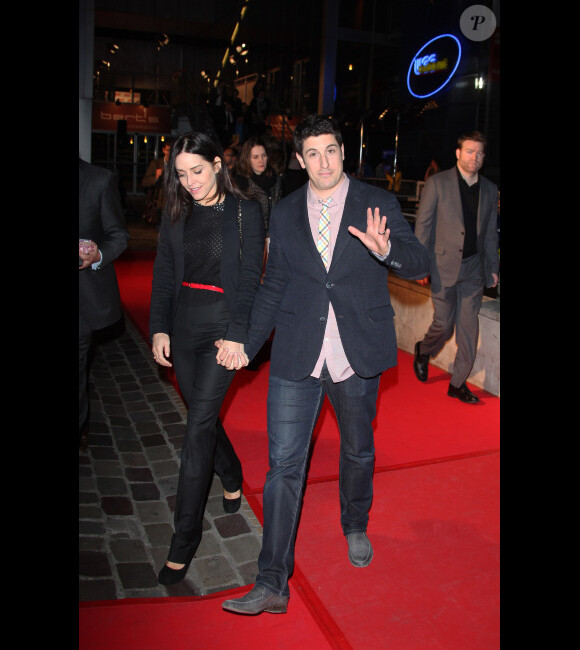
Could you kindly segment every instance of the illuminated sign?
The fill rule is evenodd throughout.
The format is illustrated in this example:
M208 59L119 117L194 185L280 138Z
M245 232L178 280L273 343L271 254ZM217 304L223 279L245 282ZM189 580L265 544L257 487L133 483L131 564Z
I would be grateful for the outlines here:
M141 100L141 96L139 92L115 91L114 98L115 103L118 101L124 103L140 104Z
M425 74L441 70L446 70L448 67L448 58L438 61L435 54L431 54L429 55L415 58L413 70L416 75Z
M407 77L407 86L410 93L415 97L426 98L440 91L450 80L457 69L461 56L461 46L459 40L451 34L443 34L432 39L423 45L413 58L409 66Z
M134 104L93 101L92 126L93 131L117 131L117 121L124 119L127 123L127 133L171 133L171 107L161 106L146 107Z

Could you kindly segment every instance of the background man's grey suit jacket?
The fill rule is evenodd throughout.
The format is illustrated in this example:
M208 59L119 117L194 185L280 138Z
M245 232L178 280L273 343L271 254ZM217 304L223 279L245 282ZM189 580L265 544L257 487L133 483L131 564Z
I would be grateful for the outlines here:
M453 286L457 280L462 260L462 253L465 230L459 185L456 166L450 169L431 176L426 182L422 192L415 228L415 235L428 251L430 263L430 279L432 291L437 292L443 287ZM480 193L477 223L477 249L481 262L485 286L491 286L493 282L492 273L499 273L499 262L497 224L497 186L479 174Z

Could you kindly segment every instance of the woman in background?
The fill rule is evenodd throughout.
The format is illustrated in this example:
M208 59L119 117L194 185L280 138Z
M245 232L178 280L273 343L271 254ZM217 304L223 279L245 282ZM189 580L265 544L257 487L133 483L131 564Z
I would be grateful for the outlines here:
M262 208L266 240L267 245L269 241L269 220L272 207L280 200L282 191L282 182L280 177L268 162L268 153L264 143L259 137L251 137L243 143L238 163L236 182L242 191L259 202Z

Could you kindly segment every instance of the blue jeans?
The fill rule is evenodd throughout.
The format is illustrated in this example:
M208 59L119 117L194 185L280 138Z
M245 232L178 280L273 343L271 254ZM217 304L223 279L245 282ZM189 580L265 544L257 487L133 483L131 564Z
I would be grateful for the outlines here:
M345 536L352 532L366 531L373 494L372 485L375 455L372 423L376 415L376 405L380 376L365 380L355 374L343 382L333 383L324 364L320 378L308 377L299 381L290 381L270 376L267 406L267 420L269 444L269 468L264 489L264 521L262 549L258 561L259 574L255 583L265 586L278 595L289 596L288 580L294 569L294 548L309 455L312 433L327 394L338 420L340 435L339 493L341 514L340 521Z

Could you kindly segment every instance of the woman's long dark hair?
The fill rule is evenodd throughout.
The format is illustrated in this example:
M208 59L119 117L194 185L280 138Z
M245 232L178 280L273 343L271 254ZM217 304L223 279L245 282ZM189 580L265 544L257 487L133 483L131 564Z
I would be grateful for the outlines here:
M165 210L173 224L186 214L194 200L182 185L178 177L175 165L176 157L182 153L197 154L212 165L216 157L220 157L221 163L220 169L216 174L216 192L214 196L221 196L229 193L239 198L246 198L244 194L233 184L227 171L222 148L206 134L199 132L188 132L181 135L173 142L169 157L168 170L164 177Z

